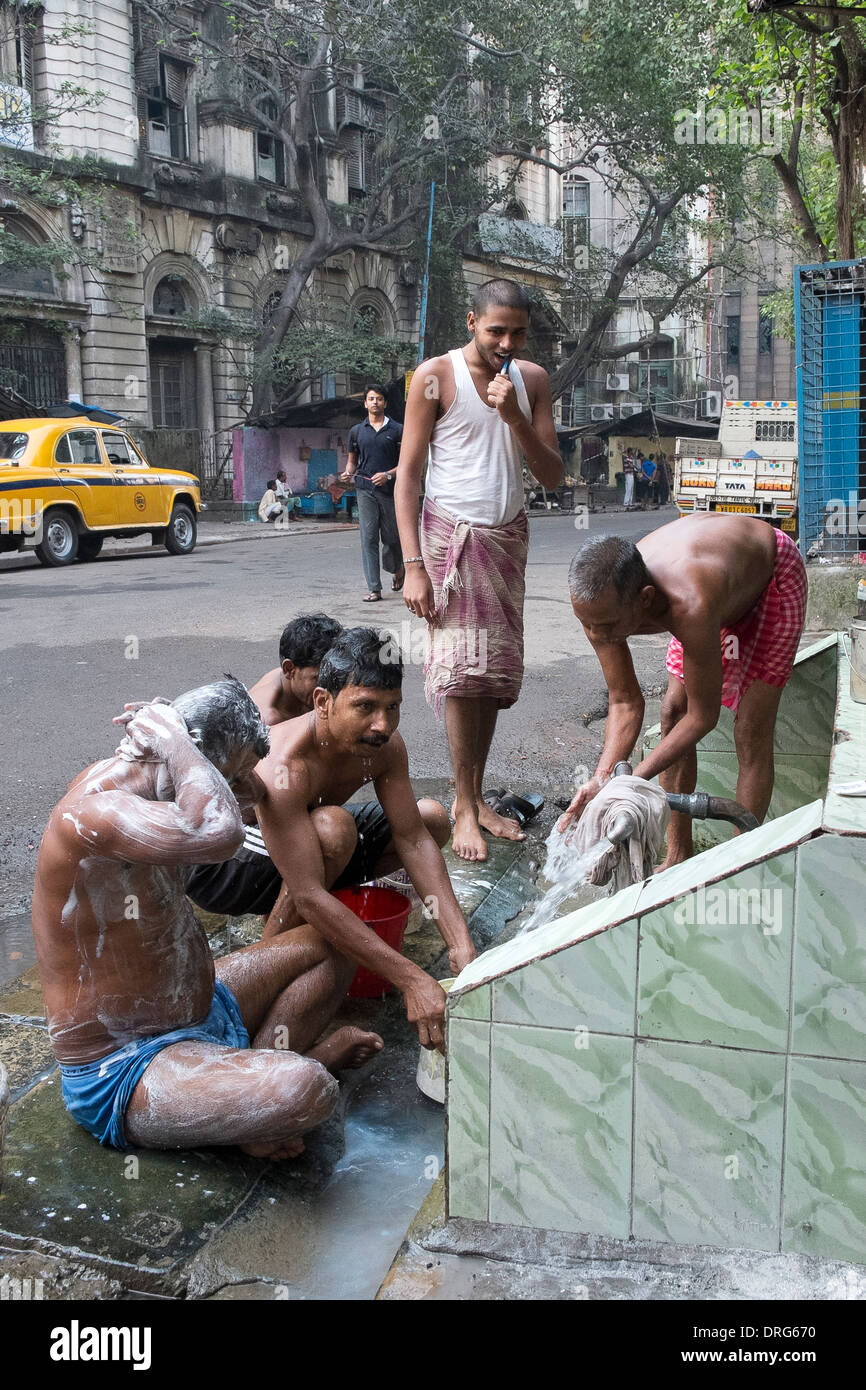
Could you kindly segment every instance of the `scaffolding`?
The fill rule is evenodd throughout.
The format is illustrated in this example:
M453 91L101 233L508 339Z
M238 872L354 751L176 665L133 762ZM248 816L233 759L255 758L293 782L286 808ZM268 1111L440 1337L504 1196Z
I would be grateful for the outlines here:
M794 276L799 447L800 549L807 556L855 562L866 549L866 513L860 529L860 498L866 498L866 267L866 260L849 261L796 267Z

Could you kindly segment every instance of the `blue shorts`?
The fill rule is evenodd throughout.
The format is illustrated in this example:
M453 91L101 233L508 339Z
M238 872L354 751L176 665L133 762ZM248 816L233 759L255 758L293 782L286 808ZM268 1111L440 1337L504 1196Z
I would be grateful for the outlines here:
M94 1062L82 1065L61 1065L62 1095L69 1114L104 1145L120 1149L128 1149L124 1131L124 1116L135 1087L149 1064L160 1051L177 1043L189 1041L202 1041L239 1049L249 1049L250 1041L234 993L220 980L216 980L210 1013L202 1023L142 1038Z

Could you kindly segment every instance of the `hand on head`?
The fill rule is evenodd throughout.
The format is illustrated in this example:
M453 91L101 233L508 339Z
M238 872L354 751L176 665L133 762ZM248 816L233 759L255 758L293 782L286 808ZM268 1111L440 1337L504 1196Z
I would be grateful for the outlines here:
M151 700L126 703L123 707L124 711L121 715L113 717L112 723L123 725L128 725L138 711L146 708L151 705L162 704L171 704L172 702L165 697L155 697Z
M189 737L186 723L167 701L142 705L131 714L126 726L126 732L116 751L117 755L127 761L145 761L163 758L167 747L180 734Z

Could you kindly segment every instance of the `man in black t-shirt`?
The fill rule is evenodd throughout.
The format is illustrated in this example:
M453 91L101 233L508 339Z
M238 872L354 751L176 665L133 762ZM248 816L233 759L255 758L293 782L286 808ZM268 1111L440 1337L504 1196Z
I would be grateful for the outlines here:
M393 574L392 590L397 591L402 588L405 576L394 504L394 482L403 430L402 425L385 415L386 394L383 386L374 383L366 389L364 399L368 419L350 429L348 444L348 466L340 481L355 482L357 496L364 572L369 591L363 602L381 601L381 588L379 546L381 537L383 567Z

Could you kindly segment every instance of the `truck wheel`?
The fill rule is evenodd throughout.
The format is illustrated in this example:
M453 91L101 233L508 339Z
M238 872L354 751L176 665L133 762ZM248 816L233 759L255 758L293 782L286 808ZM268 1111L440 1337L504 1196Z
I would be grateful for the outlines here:
M196 544L197 532L195 515L188 506L178 503L173 509L165 535L165 547L171 554L180 555L191 553Z
M39 561L49 567L59 567L68 565L74 562L77 556L79 547L79 536L77 528L69 514L59 509L51 509L45 513L43 521L43 538L36 548L36 554Z
M79 561L94 561L99 555L103 546L103 537L100 535L86 534L79 537L78 554Z

